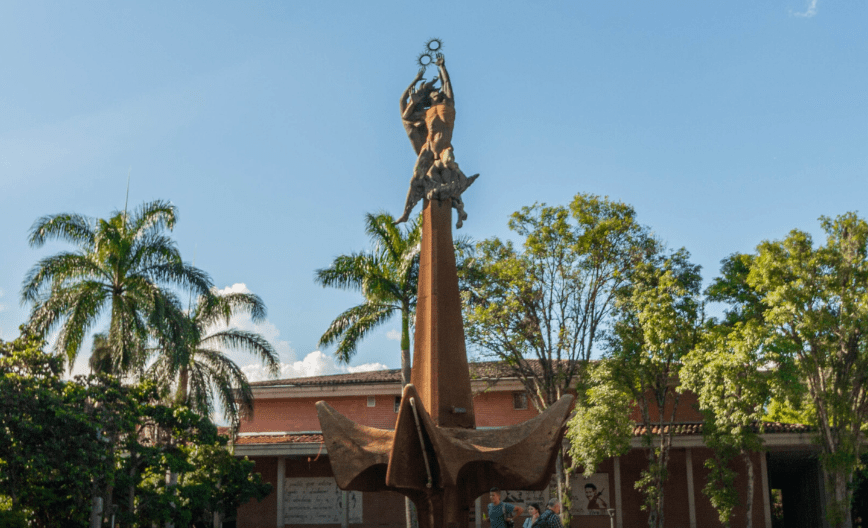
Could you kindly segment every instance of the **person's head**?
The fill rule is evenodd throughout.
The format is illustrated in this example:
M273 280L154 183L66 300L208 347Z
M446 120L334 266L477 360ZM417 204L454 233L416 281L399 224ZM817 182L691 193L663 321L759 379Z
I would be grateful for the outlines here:
M547 505L548 509L552 510L555 514L560 514L561 506L560 502L555 498L553 498L548 501Z
M528 512L530 516L535 516L540 514L540 508L538 503L529 503L528 506Z
M430 92L430 97L432 101L432 104L436 104L444 101L445 97L441 90L434 90Z
M593 498L596 493L597 489L595 485L592 483L587 483L584 487L584 491L586 496L589 500Z
M496 505L500 504L501 500L501 493L499 489L495 487L490 489L489 498L490 502Z

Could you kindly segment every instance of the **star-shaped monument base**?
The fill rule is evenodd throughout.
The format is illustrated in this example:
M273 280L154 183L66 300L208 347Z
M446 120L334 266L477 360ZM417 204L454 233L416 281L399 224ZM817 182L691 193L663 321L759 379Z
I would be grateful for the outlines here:
M574 397L566 395L540 415L523 423L502 428L485 430L437 426L424 407L415 387L411 384L404 388L395 431L386 430L360 425L347 418L323 401L317 403L318 414L335 479L340 489L362 491L394 491L409 497L418 507L420 528L431 528L466 524L469 505L479 496L495 486L527 490L542 490L549 484L564 431L563 427Z

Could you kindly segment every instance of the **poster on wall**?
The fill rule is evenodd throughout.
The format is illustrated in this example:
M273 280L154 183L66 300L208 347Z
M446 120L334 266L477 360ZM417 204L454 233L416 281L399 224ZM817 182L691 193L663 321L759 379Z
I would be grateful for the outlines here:
M536 491L518 490L508 490L503 493L502 500L507 503L520 506L526 511L528 504L534 503L539 504L541 509L544 511L549 497L547 490Z
M595 473L588 477L579 475L571 479L571 483L572 491L571 495L572 501L570 512L573 515L607 515L607 509L611 507L609 488L609 477L608 473Z
M285 524L341 524L344 506L342 501L344 493L337 486L333 477L312 477L310 478L288 478L285 482L284 517ZM354 491L347 492L350 524L359 524L363 522L362 509L362 493Z

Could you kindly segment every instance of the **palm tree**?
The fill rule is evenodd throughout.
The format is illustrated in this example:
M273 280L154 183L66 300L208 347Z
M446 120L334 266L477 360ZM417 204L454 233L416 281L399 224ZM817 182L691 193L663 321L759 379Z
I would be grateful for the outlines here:
M141 371L147 361L146 346L150 334L180 310L178 300L168 287L180 287L202 295L210 295L211 280L204 272L183 262L173 240L164 234L167 229L172 230L176 221L176 208L164 200L142 204L131 214L115 211L109 219L94 219L79 215L66 213L42 217L31 228L29 242L35 249L54 239L70 242L78 248L73 252L63 252L40 260L25 277L21 294L22 302L32 304L28 326L43 338L57 330L55 351L66 356L71 369L86 336L105 314L109 316L108 332L97 335L94 341L95 364L115 374L124 375Z
M330 325L320 339L319 346L326 346L338 342L335 354L339 361L348 363L356 351L357 345L371 330L384 323L395 313L401 313L401 351L402 385L410 383L410 319L415 310L416 302L422 222L420 215L408 223L405 228L396 227L393 217L386 213L375 215L367 214L365 219L366 231L374 246L373 251L338 256L328 268L317 270L315 280L320 285L360 291L364 297L364 302L341 313Z
M242 416L249 416L253 408L253 394L245 374L226 354L226 350L243 350L258 356L274 376L279 372L279 357L272 344L258 333L228 327L231 316L247 312L254 322L264 321L266 314L265 305L257 295L249 293L237 293L221 294L213 290L209 296L201 296L196 304L179 319L168 321L162 326L169 331L158 337L157 359L148 369L148 376L174 389L176 402L188 406L204 416L210 416L214 410L215 391L224 411L224 416L236 431Z

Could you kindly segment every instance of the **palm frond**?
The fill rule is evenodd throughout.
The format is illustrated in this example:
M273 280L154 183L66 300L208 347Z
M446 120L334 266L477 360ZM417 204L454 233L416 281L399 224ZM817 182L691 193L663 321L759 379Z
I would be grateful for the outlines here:
M133 240L130 249L129 261L131 266L139 270L145 270L157 265L168 263L176 264L182 262L182 260L176 244L172 239L159 233L151 233L146 236Z
M208 335L199 342L199 346L205 348L217 346L232 350L241 350L257 356L267 367L270 373L274 375L279 374L279 355L270 342L258 333L239 329L230 328Z
M358 342L366 336L369 332L389 319L394 312L400 310L399 306L370 303L365 303L349 309L337 317L320 339L319 346L328 346L338 341L338 345L335 355L340 362L348 363L351 357L355 354Z
M72 283L82 279L87 280L106 279L106 273L98 264L91 259L81 254L64 252L41 259L34 267L29 270L22 283L21 299L22 303L36 302L41 295L52 285L62 285L66 283Z
M143 237L152 232L159 231L165 228L172 230L175 224L177 215L177 208L169 202L164 200L155 200L157 201L147 202L137 207L127 222L129 232L135 238Z
M213 284L210 277L207 273L200 269L188 264L187 263L170 263L156 264L146 268L141 271L142 275L148 277L156 282L174 284L193 291L197 295L209 295Z
M253 406L253 394L246 376L240 368L219 350L201 349L197 351L198 363L208 369L210 377L215 388L226 418L233 426L237 426L240 416L252 414Z
M214 410L214 402L211 389L213 385L217 384L220 380L214 378L213 374L208 367L195 361L189 368L189 387L187 401L187 405L193 410L203 416L210 417Z
M66 356L70 369L75 362L85 335L98 320L109 298L108 294L100 283L89 281L57 289L42 303L35 306L30 318L30 327L39 335L45 337L59 325L60 330L55 341L55 350Z
M95 236L93 220L81 215L68 213L44 216L36 220L31 227L28 241L31 247L41 247L47 240L58 239L68 241L81 248L89 248L93 246Z
M232 316L241 313L246 313L250 315L253 322L262 322L267 315L267 310L263 301L259 296L251 293L239 293L219 294L213 289L210 298L200 297L194 312L194 318L201 328L207 328L222 321L224 325L228 324Z
M315 282L324 287L333 287L341 289L354 290L358 291L362 289L368 271L372 266L372 256L365 253L356 253L358 254L343 255L335 258L331 266L327 268L316 270L315 275Z

